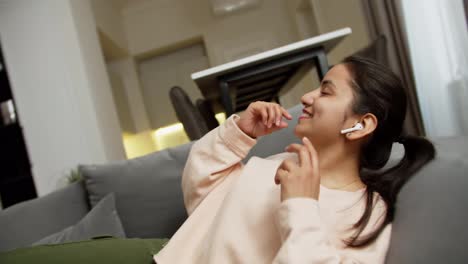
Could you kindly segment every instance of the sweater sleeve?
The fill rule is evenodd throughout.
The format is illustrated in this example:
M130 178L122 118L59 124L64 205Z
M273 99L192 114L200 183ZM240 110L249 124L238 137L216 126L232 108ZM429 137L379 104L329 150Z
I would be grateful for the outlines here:
M325 231L320 220L319 205L317 200L309 198L293 198L283 201L278 209L278 227L282 242L282 245L279 250L273 261L276 264L300 264L304 263L325 264L334 264L343 263L347 264L356 263L384 263L386 253L388 248L390 233L390 225L388 225L375 241L370 245L363 248L337 248L330 243Z
M243 167L241 160L246 157L251 148L256 144L256 140L250 137L240 130L236 123L239 116L233 114L221 125L208 133L193 145L189 154L182 176L182 188L185 206L189 216L201 202L226 176L235 172L239 172Z

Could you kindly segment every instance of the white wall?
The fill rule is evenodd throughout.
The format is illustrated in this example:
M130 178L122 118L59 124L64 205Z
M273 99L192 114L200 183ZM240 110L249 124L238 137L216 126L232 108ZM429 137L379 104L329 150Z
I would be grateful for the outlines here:
M121 129L118 118L114 100L106 67L96 31L96 25L89 0L68 0L71 4L71 10L77 31L78 43L82 57L82 63L88 82L87 82L94 105L94 113L97 117L97 124L99 128L102 142L108 160L119 160L125 158L121 134Z
M119 76L121 79L125 88L125 91L127 96L130 115L133 120L135 131L131 132L140 132L150 130L150 124L149 119L143 99L141 91L141 87L140 80L137 70L137 66L133 58L125 58L127 59L122 59L108 63L108 70L113 73Z
M128 50L127 39L123 27L123 22L120 7L117 5L115 0L91 0L91 5L95 20L96 26L104 33L117 45L124 50Z
M295 28L286 9L287 1L277 0L263 1L260 7L221 17L217 17L213 15L208 1L194 1L174 0L172 1L147 1L132 5L123 11L124 26L129 43L129 50L131 54L136 56L150 52L158 52L179 43L198 38L202 38L205 46L210 66L221 64L225 62L287 44L298 40ZM283 96L287 106L296 104L303 89L292 89L290 93ZM167 97L166 88L160 96ZM196 92L188 90L188 94L196 94Z
M194 82L190 78L191 73L209 68L208 59L204 51L204 47L201 43L174 52L144 60L140 62L139 67L140 76L142 87L142 92L145 104L150 121L151 127L155 129L173 124L179 122L177 118L170 99L169 94L170 89L174 86L182 87L194 104L197 98L203 98L200 91Z
M315 11L320 24L319 31L321 34L341 28L346 27L351 27L353 31L351 35L345 38L335 49L331 51L328 57L330 64L335 64L340 62L343 58L352 54L370 43L370 38L365 18L365 14L362 5L361 0L325 0L309 0L315 8Z
M17 0L0 1L0 33L2 45L20 121L22 125L27 147L32 164L32 170L38 194L43 195L55 189L58 183L71 168L75 168L80 163L101 163L116 159L124 159L124 155L119 126L112 99L108 80L98 43L96 29L89 2L81 0L43 0L39 1Z
M135 133L135 126L132 118L128 101L128 97L126 91L125 86L122 79L119 74L111 71L108 71L113 96L116 106L117 113L119 118L121 128L123 133Z
M201 36L204 38L207 51L213 65L225 62L223 51L241 47L248 44L269 42L267 49L279 46L295 41L297 37L294 32L294 26L285 11L287 1L279 0L263 1L260 7L221 17L215 17L212 13L209 1L195 1L173 0L171 1L145 1L123 10L124 27L129 41L129 49L132 54L139 54L169 46L190 39Z

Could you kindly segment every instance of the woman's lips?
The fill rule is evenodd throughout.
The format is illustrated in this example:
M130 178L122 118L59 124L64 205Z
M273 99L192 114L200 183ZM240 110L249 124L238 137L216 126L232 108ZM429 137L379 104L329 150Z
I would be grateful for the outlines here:
M300 120L303 119L308 119L312 118L312 116L309 112L304 109L303 109L302 113L303 112L299 117L298 119Z

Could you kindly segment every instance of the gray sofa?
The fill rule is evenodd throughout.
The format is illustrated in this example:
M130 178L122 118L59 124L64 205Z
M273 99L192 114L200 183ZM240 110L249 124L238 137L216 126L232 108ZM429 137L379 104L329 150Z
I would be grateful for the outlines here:
M186 217L180 186L181 174L192 142L178 147L154 153L140 158L103 165L84 165L79 168L85 180L75 183L42 197L15 205L0 212L0 252L20 247L26 247L46 236L76 224L105 196L110 193L114 194L116 211L119 216L127 237L152 238L170 237L184 221ZM468 149L468 142L466 138L433 139L437 152L437 158L415 175L404 187L399 195L396 214L393 226L391 243L387 257L387 263L466 263L468 259L468 229L465 224L468 217L468 167L467 163ZM284 147L292 142L298 142L292 132L297 119L293 119L288 128L262 138L250 153L246 160L253 155L263 157L283 151ZM402 147L396 143L388 166L394 164L402 154ZM300 112L300 105L289 110L296 118Z

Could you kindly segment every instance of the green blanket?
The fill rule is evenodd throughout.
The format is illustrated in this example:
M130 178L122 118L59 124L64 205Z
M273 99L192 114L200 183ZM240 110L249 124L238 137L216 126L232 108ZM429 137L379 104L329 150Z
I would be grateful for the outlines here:
M154 263L152 257L161 249L168 239L123 239L107 237L79 242L66 243L55 245L45 245L18 249L0 254L0 264L18 264L29 263L40 264L44 263L53 264L67 264L84 263L88 264L99 263L110 263L115 264L122 263L147 264Z

